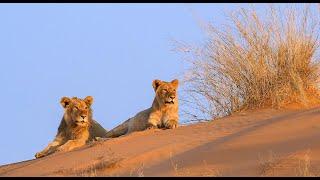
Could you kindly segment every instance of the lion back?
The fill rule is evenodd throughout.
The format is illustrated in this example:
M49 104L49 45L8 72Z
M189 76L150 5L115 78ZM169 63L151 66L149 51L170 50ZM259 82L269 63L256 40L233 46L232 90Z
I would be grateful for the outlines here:
M96 137L105 137L107 132L107 130L102 127L97 121L93 120L92 120L89 130L90 135L89 140L91 140L95 138Z

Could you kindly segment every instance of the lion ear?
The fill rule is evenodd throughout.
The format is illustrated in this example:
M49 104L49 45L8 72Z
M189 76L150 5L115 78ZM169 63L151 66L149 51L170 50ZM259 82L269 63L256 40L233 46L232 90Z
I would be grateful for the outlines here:
M155 91L156 91L159 86L161 85L162 81L157 79L155 80L153 80L152 85Z
M93 97L91 96L87 96L84 100L88 106L91 106L93 102Z
M62 97L60 103L63 107L64 108L65 108L70 104L71 100L70 98L66 97Z
M178 79L175 79L170 82L175 86L176 89L178 87L179 83Z

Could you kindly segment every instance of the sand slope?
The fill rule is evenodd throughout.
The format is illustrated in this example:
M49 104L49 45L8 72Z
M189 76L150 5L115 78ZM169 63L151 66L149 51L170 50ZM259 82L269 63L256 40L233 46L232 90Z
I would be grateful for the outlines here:
M320 176L320 107L306 110L287 110L278 111L269 109L235 114L231 116L204 123L200 123L187 126L183 126L173 130L149 130L141 132L137 132L127 136L96 142L87 146L70 152L55 154L39 159L0 166L0 176L298 176L308 176L312 175Z

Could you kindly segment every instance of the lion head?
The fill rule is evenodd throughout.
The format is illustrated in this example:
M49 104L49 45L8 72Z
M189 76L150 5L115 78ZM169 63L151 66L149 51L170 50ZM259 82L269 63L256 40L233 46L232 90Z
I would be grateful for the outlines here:
M156 79L156 80L153 81L152 85L155 91L156 95L156 99L158 102L160 106L170 106L177 105L178 102L177 97L177 93L178 83L179 83L177 79L172 80L171 82L167 82Z
M92 96L87 96L85 99L81 99L76 97L70 98L66 97L62 97L60 102L62 106L65 110L65 117L70 121L66 123L72 122L71 123L74 125L79 126L88 126L91 118L92 114L91 106L93 102L93 98Z

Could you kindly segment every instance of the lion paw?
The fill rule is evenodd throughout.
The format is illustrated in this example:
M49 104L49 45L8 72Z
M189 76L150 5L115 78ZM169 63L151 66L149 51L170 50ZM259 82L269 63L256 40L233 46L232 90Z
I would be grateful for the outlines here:
M150 123L149 123L147 127L148 130L155 129L159 128L158 127Z
M104 138L98 137L94 137L94 141L99 141L103 139Z
M45 154L41 152L39 152L35 154L35 158L40 158L45 156Z
M68 151L68 149L60 147L56 149L56 152L64 152Z
M170 129L174 129L178 127L178 122L175 120L170 120L165 124L165 128Z
M113 138L100 137L94 137L94 140L92 141L99 141L97 142L102 141L108 140Z

